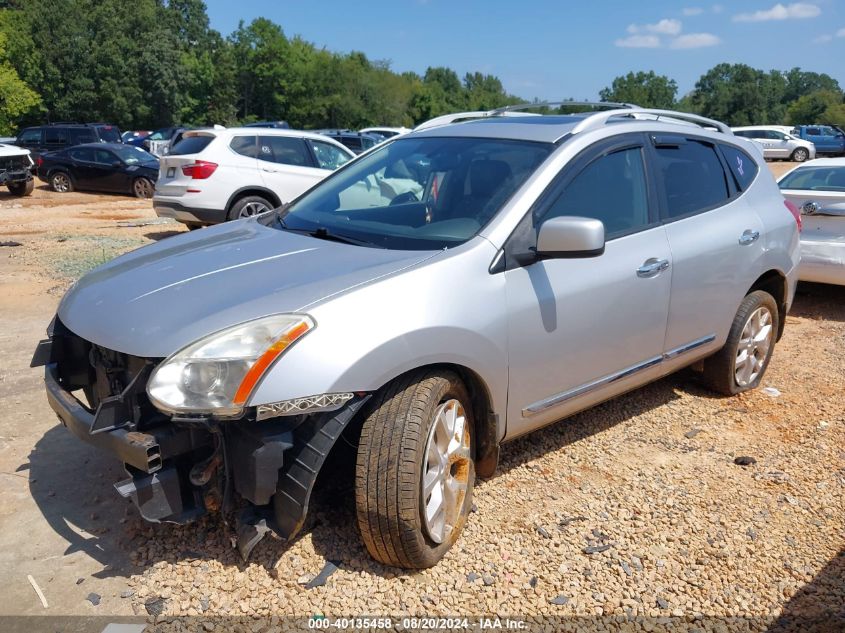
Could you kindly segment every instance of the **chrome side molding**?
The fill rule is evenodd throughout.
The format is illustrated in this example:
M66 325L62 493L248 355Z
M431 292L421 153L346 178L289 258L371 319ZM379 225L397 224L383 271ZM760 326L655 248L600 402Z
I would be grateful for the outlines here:
M525 407L522 411L522 417L526 418L548 410L576 397L583 395L599 388L621 380L646 369L653 367L667 360L672 360L711 342L715 341L715 334L710 334L668 351L659 356L654 357L620 371L608 375L570 390L556 394Z

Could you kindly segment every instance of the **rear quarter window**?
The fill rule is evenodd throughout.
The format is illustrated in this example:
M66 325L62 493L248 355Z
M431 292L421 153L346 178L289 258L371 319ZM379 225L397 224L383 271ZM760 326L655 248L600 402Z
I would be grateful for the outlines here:
M755 179L759 169L758 165L750 156L740 149L730 145L724 144L720 146L733 178L738 190L745 191Z
M169 155L184 155L197 154L201 152L210 144L214 137L208 136L191 136L185 137L178 141L169 152Z

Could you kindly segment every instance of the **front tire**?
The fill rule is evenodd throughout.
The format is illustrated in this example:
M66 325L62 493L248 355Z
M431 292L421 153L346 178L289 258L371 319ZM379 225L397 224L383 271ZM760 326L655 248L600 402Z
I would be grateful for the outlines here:
M423 371L403 376L386 387L377 397L374 409L363 424L357 455L355 492L357 521L363 542L373 558L387 565L412 569L432 567L445 555L460 535L469 513L475 476L473 422L470 400L465 386L457 375L448 371Z
M796 148L793 152L791 156L792 161L800 163L806 161L809 157L809 153L807 149L803 148Z
M133 181L132 189L135 196L140 199L149 199L153 197L154 189L154 184L148 178L140 177Z
M757 290L747 295L741 303L733 322L728 338L723 348L714 355L705 360L703 377L706 384L713 390L726 395L735 395L758 387L765 373L775 346L777 333L779 329L779 314L775 299L765 291Z
M31 195L34 189L35 181L31 179L26 181L11 183L7 185L9 191L13 196L22 197Z

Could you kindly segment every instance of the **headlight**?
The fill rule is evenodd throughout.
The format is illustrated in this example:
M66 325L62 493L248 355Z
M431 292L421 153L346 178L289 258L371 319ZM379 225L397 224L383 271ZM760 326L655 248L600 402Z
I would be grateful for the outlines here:
M184 348L161 363L152 374L147 386L147 393L155 407L171 413L209 413L222 416L234 416L240 414L254 388L269 367L291 345L315 326L314 321L306 315L287 314L265 317L223 330L202 339Z

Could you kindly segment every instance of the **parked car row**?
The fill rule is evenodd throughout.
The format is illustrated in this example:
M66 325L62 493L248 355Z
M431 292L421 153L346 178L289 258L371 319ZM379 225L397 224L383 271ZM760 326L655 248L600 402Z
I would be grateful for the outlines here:
M751 139L762 146L764 157L769 160L790 160L796 162L801 162L814 159L818 155L834 155L845 154L845 134L839 129L832 126L817 125L813 126L796 126L763 125L738 127L733 128L734 134Z

